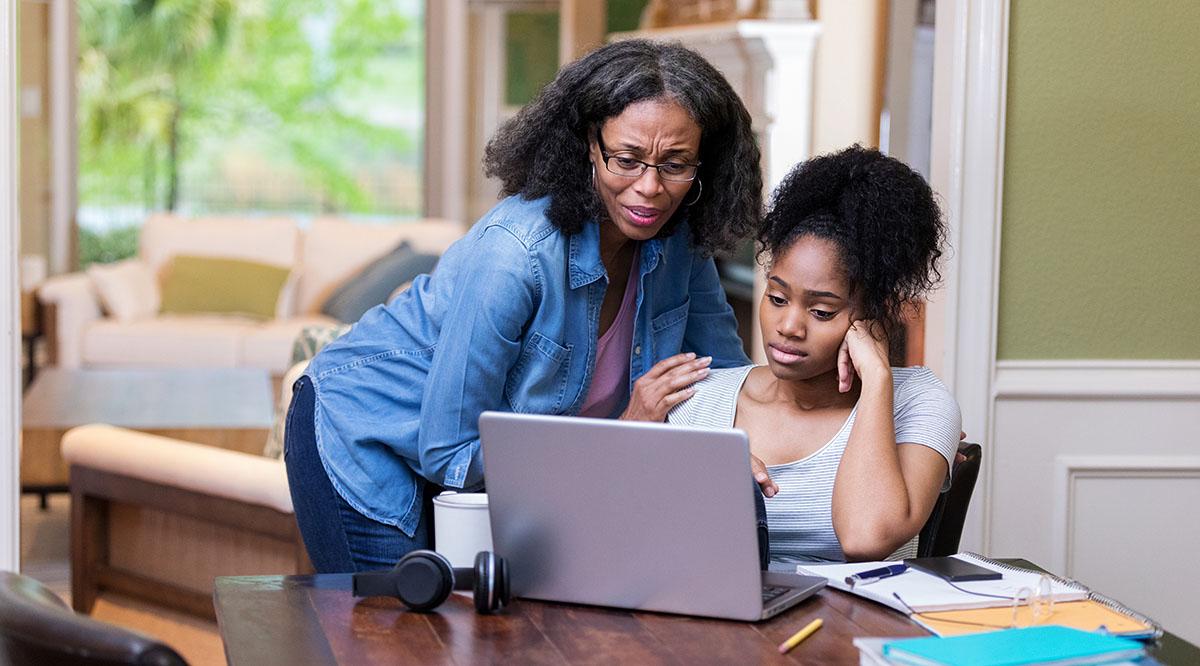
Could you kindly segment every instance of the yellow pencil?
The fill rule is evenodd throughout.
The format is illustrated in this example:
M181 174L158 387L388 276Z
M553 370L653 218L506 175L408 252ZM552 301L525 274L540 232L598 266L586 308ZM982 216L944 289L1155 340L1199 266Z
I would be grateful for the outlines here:
M820 628L823 624L823 620L819 618L814 620L795 634L779 645L778 649L781 654L785 654Z

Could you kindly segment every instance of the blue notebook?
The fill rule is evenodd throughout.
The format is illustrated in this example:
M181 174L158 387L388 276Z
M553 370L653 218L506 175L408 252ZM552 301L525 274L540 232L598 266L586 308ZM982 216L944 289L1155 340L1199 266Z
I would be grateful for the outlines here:
M934 637L899 640L886 643L883 647L883 655L896 662L921 666L1018 666L1028 664L1069 664L1073 665L1098 664L1134 659L1144 654L1144 646L1136 641L1054 625L1049 625L944 638Z

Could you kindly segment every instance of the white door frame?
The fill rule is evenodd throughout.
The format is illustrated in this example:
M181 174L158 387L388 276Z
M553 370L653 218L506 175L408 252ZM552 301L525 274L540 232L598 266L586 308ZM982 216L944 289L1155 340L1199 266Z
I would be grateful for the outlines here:
M8 248L0 251L0 304L0 367L0 570L19 571L19 412L20 396L19 307L17 271L17 256L19 252L19 220L17 206L17 185L19 176L17 157L19 149L15 100L19 99L17 71L17 2L0 2L0 99L6 100L0 107L0 188L0 247Z
M929 302L926 327L926 360L954 392L963 410L963 427L971 441L983 443L983 466L962 539L962 548L989 553L990 539L992 471L994 467L993 394L995 371L1000 238L1004 156L1009 10L1009 0L943 0L937 4L931 172L932 188L940 195L949 226L952 249L944 264L944 288Z

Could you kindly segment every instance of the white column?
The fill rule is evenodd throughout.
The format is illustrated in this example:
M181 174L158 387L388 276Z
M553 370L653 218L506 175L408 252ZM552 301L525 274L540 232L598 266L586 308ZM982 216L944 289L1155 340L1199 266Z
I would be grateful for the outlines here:
M606 3L596 0L560 0L559 47L559 60L560 66L574 60L604 43L606 32Z
M77 203L76 63L77 59L74 0L50 0L50 188L51 192L49 261L51 275L73 270L72 260Z
M984 461L962 538L962 550L990 551L990 521L994 451L993 403L1004 144L1009 6L1007 0L970 0L958 3L937 3L931 160L931 184L942 200L954 252L948 253L943 269L944 288L930 297L926 317L926 361L954 392L962 410L964 428L971 440L983 442Z
M0 3L0 98L7 101L0 105L0 190L0 295L0 347L0 570L19 571L19 405L20 397L19 336L17 257L20 247L17 202L18 171L17 166L18 141L16 107L11 101L17 99L17 11L15 2Z
M438 0L426 3L426 62L424 180L426 216L446 218L465 222L468 192L468 157L470 130L470 118L468 114L469 82L468 56L469 50L467 0Z

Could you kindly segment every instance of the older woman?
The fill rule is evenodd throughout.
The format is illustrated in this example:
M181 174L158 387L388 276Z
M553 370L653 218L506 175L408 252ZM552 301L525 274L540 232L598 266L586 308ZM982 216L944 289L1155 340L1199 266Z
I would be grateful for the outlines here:
M752 232L761 209L759 155L746 110L723 77L700 56L680 46L628 40L600 48L568 66L490 141L485 160L486 173L501 180L505 197L444 255L435 274L420 277L395 301L367 312L349 333L319 353L297 385L288 420L285 455L296 514L310 556L319 571L353 571L390 566L409 550L428 546L428 497L439 488L476 489L484 484L477 420L485 409L661 421L712 368L748 363L710 254Z

